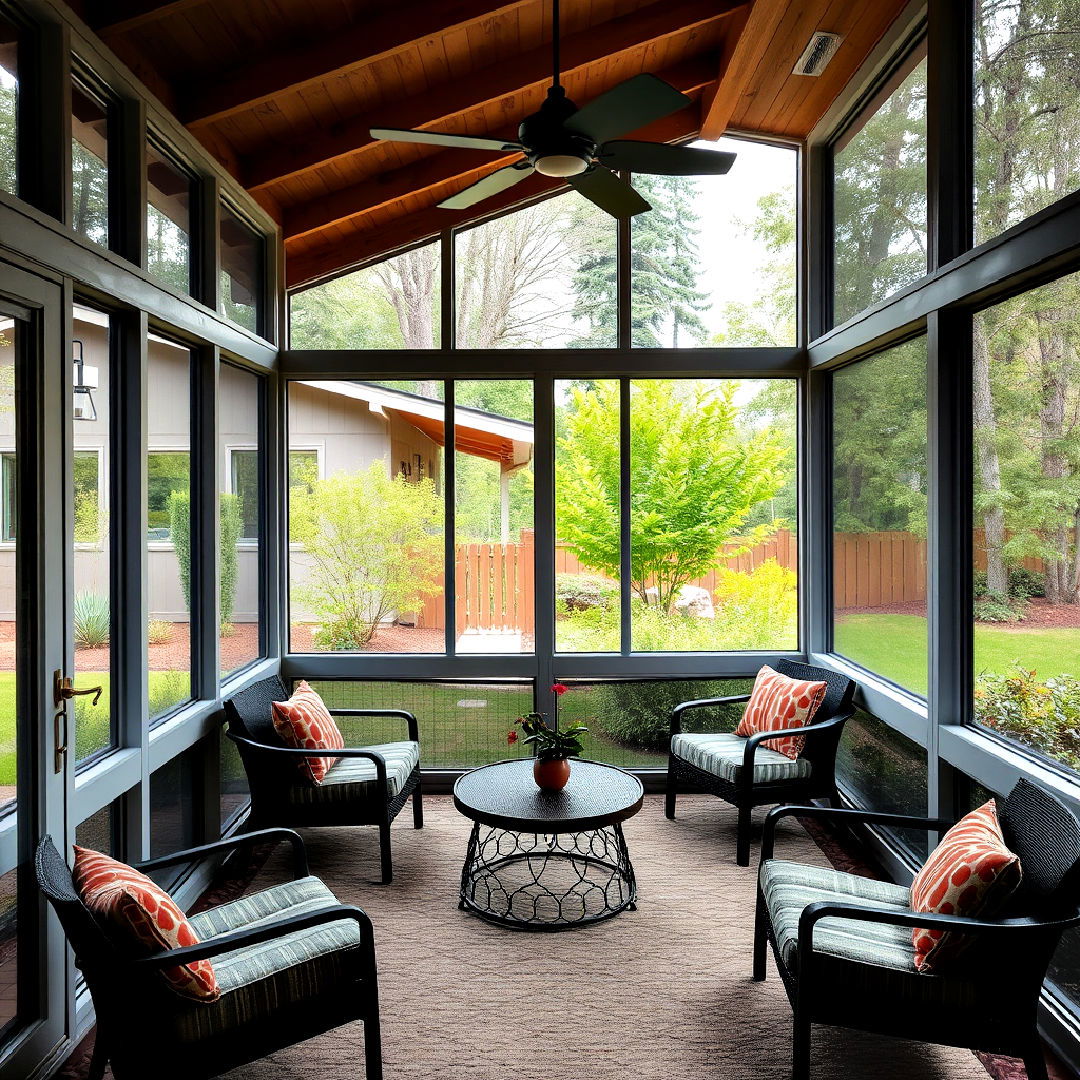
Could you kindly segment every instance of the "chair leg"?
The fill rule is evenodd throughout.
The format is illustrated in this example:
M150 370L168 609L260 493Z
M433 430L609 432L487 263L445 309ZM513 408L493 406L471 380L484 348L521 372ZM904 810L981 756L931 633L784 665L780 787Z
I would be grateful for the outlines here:
M393 876L391 850L390 821L380 823L380 841L382 884L389 885L392 881Z
M1023 1057L1028 1080L1048 1080L1048 1072L1041 1044L1036 1038L1035 1046Z
M752 808L748 805L738 807L737 846L737 865L742 866L749 866L750 860L750 838L751 830Z
M91 1060L87 1076L89 1080L103 1080L108 1059L107 1051L99 1033L95 1033L95 1041Z
M675 820L676 806L676 786L672 774L672 762L669 756L669 763L666 778L665 811L666 817L671 820Z
M422 782L419 780L412 796L412 804L414 827L416 829L422 829L424 823L422 797Z
M767 976L767 910L759 891L756 907L755 930L753 953L753 980L758 981L764 981Z
M843 809L843 801L837 789L834 787L829 797L830 807L837 809Z
M792 1080L810 1080L811 1024L801 1019L797 1008L793 1018L793 1051Z
M382 1068L381 1033L377 1002L374 1008L364 1019L364 1048L366 1080L382 1080L383 1073Z

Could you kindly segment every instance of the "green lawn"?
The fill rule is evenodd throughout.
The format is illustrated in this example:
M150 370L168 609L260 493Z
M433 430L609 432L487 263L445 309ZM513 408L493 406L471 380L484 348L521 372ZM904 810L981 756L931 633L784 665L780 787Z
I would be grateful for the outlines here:
M918 616L893 614L857 614L844 617L838 621L835 632L835 651L915 692L925 694L927 690L927 620ZM1004 673L1017 661L1036 670L1041 678L1064 674L1080 675L1080 631L1073 629L1024 629L1022 624L995 625L979 623L974 630L975 672Z

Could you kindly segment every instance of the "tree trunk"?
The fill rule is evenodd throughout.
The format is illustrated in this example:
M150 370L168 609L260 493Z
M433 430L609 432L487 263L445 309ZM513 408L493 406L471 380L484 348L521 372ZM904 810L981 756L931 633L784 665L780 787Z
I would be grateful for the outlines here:
M983 493L994 498L1001 493L1000 463L996 444L997 424L990 380L990 354L982 317L975 318L974 325L973 373L974 379L973 410L975 444L979 479ZM1004 513L999 505L990 505L983 512L983 528L987 570L987 588L990 593L1006 596L1008 589L1008 576L1004 561L1005 528Z
M1041 472L1043 477L1051 482L1047 487L1056 488L1069 474L1069 464L1062 450L1062 441L1065 435L1066 393L1065 365L1067 345L1063 328L1064 312L1059 304L1037 312L1036 319L1039 330L1039 353L1041 374L1040 443ZM1045 589L1047 601L1057 604L1069 602L1070 587L1069 558L1070 536L1067 507L1062 506L1059 521L1048 528L1045 538L1054 553L1046 560Z

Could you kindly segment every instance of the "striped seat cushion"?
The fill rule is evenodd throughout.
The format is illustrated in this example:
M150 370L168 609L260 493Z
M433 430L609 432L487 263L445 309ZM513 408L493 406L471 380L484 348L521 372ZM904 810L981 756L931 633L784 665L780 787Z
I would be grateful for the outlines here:
M795 968L799 919L804 909L811 903L829 900L860 903L868 907L909 910L909 890L901 886L815 866L778 860L768 860L761 867L760 883L778 947L785 966ZM814 950L840 958L892 969L915 971L911 928L826 917L815 926Z
M746 739L730 733L680 733L672 737L671 746L672 753L704 771L735 783L742 771ZM803 758L793 759L760 745L755 751L754 766L754 783L760 783L808 777L812 770L811 762Z
M351 993L359 972L357 947L362 941L356 921L344 919L282 936L260 944L220 954L213 960L221 995L214 1004L180 1011L174 1019L177 1036L187 1042L196 1042L242 1028L247 1023L265 1023L276 1010L286 1010L300 1002L316 999L340 986L342 993ZM270 888L191 917L191 921L203 940L275 920L292 917L339 903L333 893L317 878L309 877Z

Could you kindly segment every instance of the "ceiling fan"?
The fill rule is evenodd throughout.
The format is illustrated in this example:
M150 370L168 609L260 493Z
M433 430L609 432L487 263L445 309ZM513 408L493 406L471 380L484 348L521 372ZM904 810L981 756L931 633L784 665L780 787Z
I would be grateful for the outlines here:
M422 130L371 128L371 136L376 139L501 152L520 151L524 158L492 173L437 205L447 209L464 209L509 188L536 172L552 177L560 177L595 204L615 218L627 218L651 209L650 204L612 169L655 175L720 175L728 172L736 157L733 153L617 138L626 132L632 131L692 104L692 99L652 74L644 73L628 79L579 109L567 96L560 82L559 28L559 0L552 0L554 80L539 111L525 118L520 125L517 141L468 136Z

